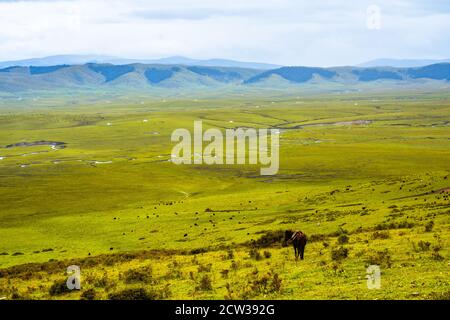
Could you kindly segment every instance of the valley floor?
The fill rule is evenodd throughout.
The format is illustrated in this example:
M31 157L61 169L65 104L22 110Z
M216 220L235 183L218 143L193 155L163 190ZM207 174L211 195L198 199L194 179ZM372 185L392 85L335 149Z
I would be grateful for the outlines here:
M349 96L323 98L187 100L149 101L135 105L96 103L72 107L25 110L0 109L0 269L0 298L13 299L367 299L448 299L450 290L450 204L450 100L443 94ZM259 166L177 166L170 162L171 149L170 134L176 128L193 129L193 120L202 120L205 128L234 128L239 127L276 128L280 130L280 170L277 176L259 176ZM286 247L282 240L284 230L302 229L309 237L304 261L295 261L292 247ZM77 264L81 270L81 290L66 291L66 268ZM367 288L367 268L371 264L381 268L381 288Z

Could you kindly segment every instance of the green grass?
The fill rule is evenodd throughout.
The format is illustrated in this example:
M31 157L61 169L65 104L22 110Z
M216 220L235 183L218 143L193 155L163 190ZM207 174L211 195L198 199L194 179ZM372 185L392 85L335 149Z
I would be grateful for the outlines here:
M0 148L0 231L0 275L0 296L36 298L80 298L80 291L51 296L47 289L58 279L63 278L67 262L83 263L82 273L89 273L82 291L93 287L98 298L108 298L110 293L137 287L158 291L158 298L255 298L312 299L435 298L449 290L449 193L438 194L433 191L450 187L450 102L445 94L396 96L391 93L384 96L354 96L269 99L257 98L194 100L147 100L138 104L95 103L63 108L0 109L0 146L23 141L49 140L67 142L67 149L53 150L47 146ZM280 170L277 176L259 176L259 166L177 166L167 161L171 151L170 133L177 128L192 129L194 120L203 120L203 127L231 128L237 126L283 129L280 140ZM271 257L256 261L246 258L250 243L270 231L281 231L287 229L301 229L314 241L307 244L304 261L294 262L292 248L280 247L277 242L270 247ZM393 264L388 268L382 267L382 290L368 290L365 285L365 271L368 257L387 248ZM150 283L127 283L121 274L130 269L152 265L154 281ZM349 257L339 262L331 260L331 251L337 248L337 232L342 229L349 233ZM247 281L261 281L269 271L269 285L275 273L281 278L281 288L259 290ZM143 254L126 261L119 259L110 266L99 257L117 256L156 249L155 255ZM227 248L234 250L239 267L224 278L220 271L230 268L231 261L224 259ZM52 272L27 271L27 266L14 276L8 272L27 263L36 263ZM196 290L204 273L212 279L212 290ZM390 229L387 239L373 239L376 229ZM422 252L416 248L419 241L430 241L430 249ZM338 125L353 120L371 120L367 125ZM105 273L108 277L108 285L99 288L94 285ZM210 272L198 272L198 265L212 263ZM426 233L425 226L431 221L435 222L432 230ZM195 249L206 250L201 254L190 254ZM90 266L85 260L101 261ZM173 268L167 266L175 261L180 264ZM178 276L166 275L178 269Z

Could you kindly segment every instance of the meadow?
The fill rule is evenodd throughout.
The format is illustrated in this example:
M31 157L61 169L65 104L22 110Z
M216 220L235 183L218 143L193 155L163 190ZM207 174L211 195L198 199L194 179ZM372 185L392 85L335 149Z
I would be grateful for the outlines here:
M200 99L147 99L137 102L96 102L62 106L48 107L43 103L34 108L0 107L0 298L13 299L374 299L448 299L450 295L450 204L450 100L447 92L391 94L355 94L295 97L244 97ZM202 120L204 128L276 128L280 130L280 169L276 176L261 176L256 165L175 165L169 161L173 144L169 137L175 128L192 129L194 120ZM283 242L284 230L303 230L309 238L303 261L295 261L292 247ZM68 291L65 286L66 268L73 264L81 266L81 290ZM367 289L366 268L374 264L381 267L381 289ZM5 147L24 142L47 141L43 144ZM54 142L65 143L55 147Z

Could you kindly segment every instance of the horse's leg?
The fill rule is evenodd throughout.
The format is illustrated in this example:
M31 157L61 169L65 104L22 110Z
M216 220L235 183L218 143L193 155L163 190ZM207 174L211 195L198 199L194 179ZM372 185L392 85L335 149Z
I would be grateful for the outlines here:
M300 249L300 259L303 260L304 258L304 253L305 245L302 245Z
M297 252L297 248L294 242L293 244L294 252L295 260L297 260L298 253Z

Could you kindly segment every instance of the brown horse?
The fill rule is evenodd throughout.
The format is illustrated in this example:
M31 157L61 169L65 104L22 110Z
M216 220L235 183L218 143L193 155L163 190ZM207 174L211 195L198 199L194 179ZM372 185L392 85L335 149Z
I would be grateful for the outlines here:
M285 242L288 243L292 241L294 249L295 257L296 260L300 256L301 261L302 260L304 259L304 250L307 242L307 238L305 234L303 232L299 231L294 231L289 230L285 231Z

